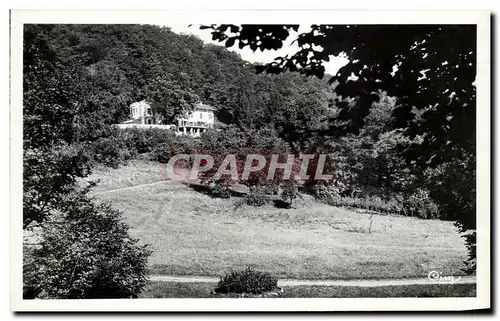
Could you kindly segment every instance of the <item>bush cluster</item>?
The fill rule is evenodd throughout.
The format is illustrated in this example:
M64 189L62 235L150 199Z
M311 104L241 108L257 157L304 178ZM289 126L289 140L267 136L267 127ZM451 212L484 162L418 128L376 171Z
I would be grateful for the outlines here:
M400 214L402 209L401 204L396 198L385 200L377 196L368 196L364 197L333 197L325 200L329 205L341 207L356 208L363 209L389 214Z
M231 196L231 192L226 184L224 184L220 182L213 182L209 184L208 183L209 189L209 194L213 197L224 198L228 198Z
M134 150L128 148L124 140L119 137L119 133L111 136L100 138L93 142L85 144L84 152L92 166L99 165L115 168L126 163L130 159L134 158L137 154Z
M174 132L170 130L156 129L140 129L136 128L122 129L114 128L107 137L101 137L94 141L85 143L85 153L89 161L93 165L103 165L115 168L131 159L139 158L166 163L173 155L181 153L189 154L194 153L198 150L200 142L192 137L184 136L176 136Z
M432 219L439 218L439 210L437 206L433 201L430 196L429 192L421 188L417 188L416 190L402 201L404 215L409 216L415 216L421 218L428 219Z
M335 186L331 187L327 185L317 185L314 189L314 196L318 199L323 201L329 205L343 207L364 209L382 213L403 215L425 219L440 219L440 214L437 206L433 201L429 194L429 192L423 189L417 189L411 193L405 194L393 194L387 197L383 198L379 196L371 195L361 196L340 196Z
M245 204L252 206L262 206L268 203L269 201L269 196L265 194L262 190L258 189L258 190L253 189L245 196L244 201L245 199Z
M166 163L173 155L183 153L189 154L195 152L197 143L196 139L186 136L177 136L173 130L155 129L140 129L132 128L119 131L128 149L132 151L135 155L146 154L150 160Z
M231 293L243 293L260 294L264 292L268 292L274 290L277 286L278 279L269 273L256 270L251 267L249 267L242 271L234 271L225 275L218 283L217 287L215 288L215 292L224 294Z

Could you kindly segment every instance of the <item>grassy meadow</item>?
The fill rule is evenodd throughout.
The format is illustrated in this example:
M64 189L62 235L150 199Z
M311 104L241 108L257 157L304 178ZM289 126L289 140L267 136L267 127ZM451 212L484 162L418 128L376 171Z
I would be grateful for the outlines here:
M96 172L90 179L102 178L95 191L97 199L112 203L115 208L122 210L131 228L131 234L142 242L151 244L154 252L150 260L151 273L168 275L221 276L233 269L243 268L250 265L262 270L271 272L280 278L321 279L392 278L426 276L432 269L444 275L461 275L461 262L467 258L465 247L452 222L382 215L363 214L322 204L309 197L297 201L293 209L279 209L269 205L258 207L242 206L235 210L237 198L225 199L212 198L178 182L168 182L109 192L104 191L161 181L163 177L163 165L137 161L119 169Z

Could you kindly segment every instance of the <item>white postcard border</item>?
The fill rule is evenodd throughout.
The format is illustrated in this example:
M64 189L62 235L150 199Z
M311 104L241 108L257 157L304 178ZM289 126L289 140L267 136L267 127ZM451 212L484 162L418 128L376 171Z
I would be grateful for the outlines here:
M10 190L11 194L10 229L11 310L16 311L354 311L463 310L490 308L490 227L491 205L490 140L491 135L490 122L490 78L491 63L490 50L490 11L381 11L281 10L213 10L148 11L144 10L99 11L83 10L11 10L11 95L10 118L11 137L10 144ZM164 25L170 22L181 23L249 23L340 24L477 24L477 136L477 285L477 298L382 298L282 299L131 299L109 300L22 300L22 67L22 39L23 24L30 23L131 23Z

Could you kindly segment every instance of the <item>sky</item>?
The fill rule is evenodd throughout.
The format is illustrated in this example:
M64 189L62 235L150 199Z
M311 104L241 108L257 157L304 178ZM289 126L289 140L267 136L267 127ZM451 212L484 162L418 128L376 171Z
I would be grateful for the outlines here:
M254 52L249 48L247 47L240 49L236 45L227 49L237 53L245 60L250 62L267 63L272 62L275 57L291 54L297 52L299 48L296 43L292 44L298 34L304 32L308 31L309 27L300 26L298 33L293 31L284 44L282 48L276 51L272 50L266 50L262 52L258 50ZM180 34L188 34L195 35L206 43L222 45L221 43L211 40L211 35L210 30L200 30L198 25L192 25L190 26L182 24L166 24L165 27L169 27L174 32ZM338 69L349 61L345 58L331 56L329 62L323 62L327 73L333 75L337 73Z

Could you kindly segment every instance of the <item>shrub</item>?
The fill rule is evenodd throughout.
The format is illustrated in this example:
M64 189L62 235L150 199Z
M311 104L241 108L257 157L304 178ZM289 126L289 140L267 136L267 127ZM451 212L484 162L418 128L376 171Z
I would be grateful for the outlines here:
M335 186L329 185L314 185L312 188L312 194L318 199L327 202L327 203L336 199L336 198L340 198L340 194L338 190Z
M143 154L148 154L149 159L163 163L167 163L170 158L176 154L192 154L197 151L200 143L197 139L187 136L176 136L174 130L154 129L149 129L129 128L120 130L120 138L126 148L132 155Z
M217 293L243 293L260 294L264 292L268 292L274 290L277 286L277 278L272 276L270 273L257 271L253 268L249 267L242 271L234 271L228 274L219 281L215 291Z
M256 188L252 188L248 194L244 197L244 201L247 205L254 206L262 206L268 203L269 201L269 197L261 190L263 189Z
M124 163L135 155L135 151L128 149L124 141L120 137L116 136L111 136L109 137L104 137L100 138L94 142L88 144L86 152L89 158L95 164L99 164L115 168Z
M227 185L220 183L219 184L218 182L214 184L211 190L212 197L213 196L223 198L229 198L231 195L230 191Z
M147 281L147 260L151 252L147 246L137 244L137 240L130 237L128 227L119 211L114 210L105 204L95 204L83 194L69 195L59 206L59 211L53 214L43 222L39 236L40 242L26 254L23 267L23 298L28 299L75 299L98 298L126 298L135 297L141 292Z
M327 184L323 183L322 185L328 188L329 193L333 193L339 196L345 196L349 194L353 194L357 186L356 182L357 178L351 167L348 163L347 157L343 156L337 152L333 152L329 154L330 167L327 172L332 175L333 179ZM317 186L319 182L312 181L313 185ZM309 184L312 182L308 182L305 184Z
M384 198L374 195L370 195L359 197L343 197L338 194L328 186L319 185L314 188L316 198L330 205L344 207L370 210L382 213L399 214L426 219L435 219L440 218L438 206L432 200L428 191L421 189L416 189L415 192L409 195L399 194L394 194Z
M218 181L206 181L199 185L195 184L191 185L191 187L195 189L197 191L208 195L209 196L217 198L230 198L231 196L231 192L229 188L225 183Z
M197 139L189 136L175 136L175 134L171 134L170 136L165 136L164 139L156 143L152 148L150 159L162 163L168 163L169 159L173 156L177 154L186 154L191 155L197 153L200 143Z
M321 200L330 205L339 207L356 208L369 210L378 212L382 213L393 214L400 214L402 210L402 205L396 196L391 197L387 199L383 199L377 196L351 197L343 197L336 195L333 193L331 194L325 193L323 189L319 189Z
M402 205L404 214L407 216L413 216L425 219L432 219L439 218L439 210L437 206L433 201L430 196L429 192L421 188L417 188L414 193L413 193L404 199Z
M298 187L294 183L290 181L286 183L281 185L281 189L280 200L277 202L275 202L275 205L282 208L289 208L291 207L294 200L298 198L302 198L302 197L299 192Z
M174 132L170 130L159 129L155 128L150 129L132 128L126 129L121 129L121 135L123 139L126 143L128 148L135 150L139 154L152 152L157 146L163 143L171 141L175 138Z

